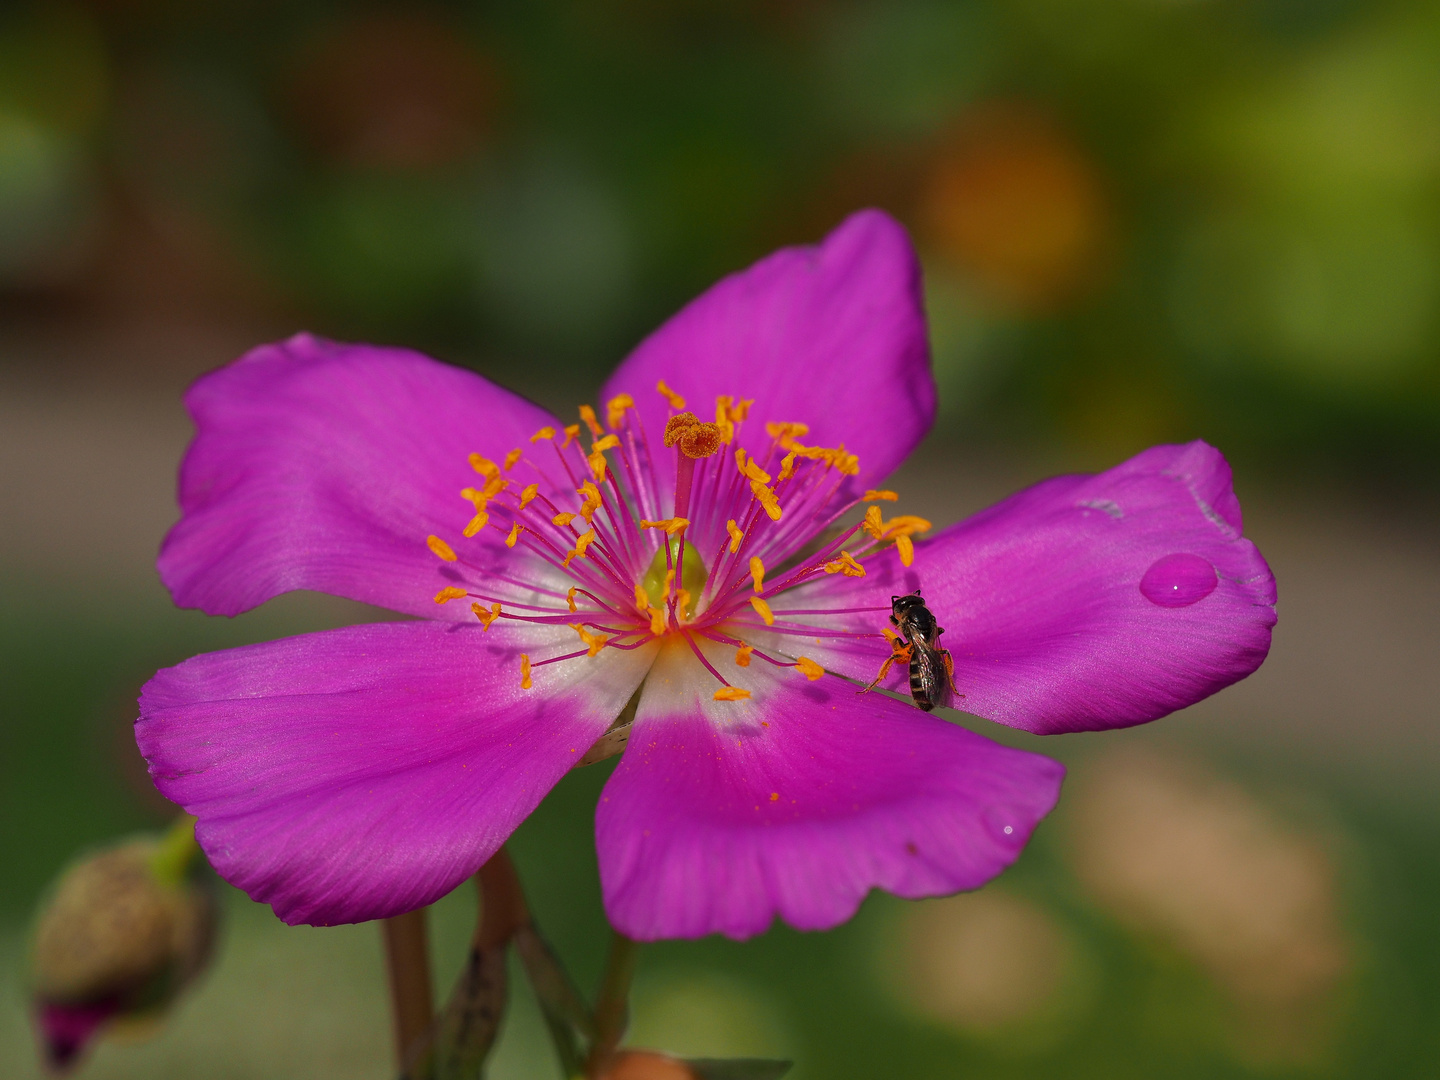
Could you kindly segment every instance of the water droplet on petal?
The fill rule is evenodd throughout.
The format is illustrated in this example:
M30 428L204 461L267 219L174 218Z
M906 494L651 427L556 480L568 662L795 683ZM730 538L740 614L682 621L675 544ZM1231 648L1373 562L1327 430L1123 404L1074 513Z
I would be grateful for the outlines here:
M1162 557L1151 565L1139 583L1140 592L1151 602L1164 607L1181 607L1196 603L1210 594L1219 583L1213 564L1200 556L1187 553L1177 553Z

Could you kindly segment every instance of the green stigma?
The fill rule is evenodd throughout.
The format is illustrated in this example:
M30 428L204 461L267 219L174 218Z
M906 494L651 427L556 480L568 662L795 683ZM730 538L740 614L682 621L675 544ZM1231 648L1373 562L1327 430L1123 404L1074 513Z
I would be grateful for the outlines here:
M666 536L666 545L658 550L642 580L641 584L651 605L663 611L666 571L680 558L681 538ZM708 578L708 573L693 543L685 542L679 587L689 593L689 599L680 613L687 619L693 617L696 604Z

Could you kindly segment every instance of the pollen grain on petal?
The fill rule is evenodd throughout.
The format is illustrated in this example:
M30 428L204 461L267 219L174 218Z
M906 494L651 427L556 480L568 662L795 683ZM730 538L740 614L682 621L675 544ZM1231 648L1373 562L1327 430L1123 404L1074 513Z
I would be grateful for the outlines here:
M753 651L753 646L742 642L738 648L734 660L736 665L742 667L748 667L751 662L751 654Z
M556 428L547 425L540 428L535 434L530 437L530 441L532 444L542 440L553 440L556 433Z
M767 602L759 596L751 596L748 601L752 607L760 616L768 626L772 626L776 620Z
M686 404L686 399L682 396L670 388L662 378L657 384L656 389L667 401L672 409L679 411L684 409Z
M439 591L433 598L435 603L442 605L453 599L461 598L467 595L467 591L463 588L455 586L447 586Z
M725 686L715 691L712 696L714 701L735 701L747 699L751 697L750 691L738 687L730 686Z
M753 591L758 595L764 591L765 568L762 560L757 556L752 556L749 561L749 570L753 583Z
M731 554L737 552L743 539L743 533L738 526L736 520L731 519L726 522L726 528L730 538L728 549Z
M804 656L799 656L796 661L795 666L809 681L816 681L824 675L824 668L816 662Z
M531 662L528 654L520 653L521 671L521 688L527 690L532 689L531 668Z
M893 491L880 489L868 489L860 500L864 502L885 501L896 502L899 497L897 493Z
M588 405L581 405L578 410L580 418L589 430L593 438L599 438L603 433L593 408Z
M449 562L456 562L458 557L451 547L441 538L433 534L427 537L427 545L432 553L442 560Z
M521 493L519 503L519 509L524 510L534 499L538 497L538 484L532 483L524 488Z
M523 526L516 522L512 527L506 538L505 543L507 547L513 548L516 544L520 535L523 530Z
M606 403L607 415L607 426L613 430L619 429L623 423L625 411L634 407L635 403L632 396L624 392L613 397Z

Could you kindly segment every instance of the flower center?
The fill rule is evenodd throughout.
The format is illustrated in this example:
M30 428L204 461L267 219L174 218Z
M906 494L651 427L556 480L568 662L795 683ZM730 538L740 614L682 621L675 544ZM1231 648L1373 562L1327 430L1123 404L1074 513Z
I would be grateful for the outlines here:
M576 632L578 649L548 658L520 657L522 687L530 687L532 668L597 655L605 648L635 649L661 637L686 644L719 684L718 701L749 697L707 659L698 643L701 638L735 647L734 664L746 668L754 657L817 679L824 669L802 656L770 655L745 638L780 642L830 636L875 638L878 655L887 655L885 608L876 607L873 631L835 630L814 617L855 614L859 609L776 608L784 592L827 575L866 576L865 561L891 545L906 567L913 559L912 535L931 527L917 516L884 519L877 503L898 499L893 491L856 491L859 459L844 449L804 445L809 427L796 421L767 421L765 451L752 457L736 438L754 403L750 399L717 398L713 423L684 410L686 401L662 382L656 387L670 408L659 445L653 444L629 395L621 394L606 403L607 432L590 406L579 408L581 422L558 431L547 425L497 463L477 453L468 459L483 484L459 492L473 510L459 549L433 534L427 542L454 582L433 597L438 604L465 598L486 632L498 618L568 626ZM674 494L663 491L658 455L674 454ZM841 517L868 502L862 521L845 529L831 529ZM519 548L532 558L518 561L504 550Z

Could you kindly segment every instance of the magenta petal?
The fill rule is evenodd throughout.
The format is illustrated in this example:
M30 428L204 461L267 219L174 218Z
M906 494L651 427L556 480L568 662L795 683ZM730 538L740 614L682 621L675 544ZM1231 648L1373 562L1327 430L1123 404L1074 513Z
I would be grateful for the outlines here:
M484 634L478 627L406 622L355 627L204 655L159 673L143 690L136 736L159 791L199 818L196 836L218 873L291 923L334 924L387 917L434 901L476 871L618 714L642 678L655 650L604 650L599 656L536 668L530 691L520 689L519 651L542 657L569 651L576 637L567 629L501 624Z
M429 599L449 582L425 541L432 532L454 543L474 511L459 494L465 486L484 486L466 461L472 451L497 460L554 420L544 410L472 374L403 349L340 344L302 334L283 342L262 347L198 381L185 397L198 431L180 470L179 499L183 517L165 538L158 570L179 605L234 616L282 592L303 588L324 591L410 613L456 618L469 615L459 606L439 612ZM488 543L499 558L506 553L497 533ZM490 534L466 542L471 553ZM524 484L537 478L519 467Z
M902 568L892 552L872 561L864 579L829 580L787 595L777 607L888 605L890 596L919 588L945 630L943 641L954 657L959 709L1040 734L1121 727L1144 722L1193 703L1255 671L1267 654L1275 618L1275 579L1255 545L1241 536L1242 521L1227 462L1213 447L1198 443L1156 446L1102 475L1061 477L1043 482L917 545L913 568ZM869 682L887 651L881 643L827 641L824 646L805 644L807 653L829 668ZM880 630L884 614L847 618L851 628ZM898 667L884 685L904 691L904 674Z
M686 398L688 409L707 421L713 417L717 395L755 399L738 439L754 454L771 446L764 422L805 422L810 428L806 444L845 447L860 458L859 486L872 485L891 472L918 443L933 423L937 395L930 369L918 263L903 227L879 210L853 214L818 246L782 249L718 283L661 326L628 357L604 387L602 402L621 392L631 394L641 412L665 489L673 490L674 452L660 453L659 437L669 413L666 401L655 391L659 379Z
M735 703L710 700L717 684L689 653L672 648L662 653L645 685L634 731L619 766L606 786L597 815L597 844L606 910L616 929L636 939L691 938L718 932L739 940L763 932L777 915L800 930L827 929L849 918L872 887L910 899L977 888L1009 866L1057 798L1064 768L1048 758L1004 747L884 695L857 696L854 686L832 676L810 683L792 669L774 669L758 660L741 670L715 652L730 681L753 691L752 699Z

